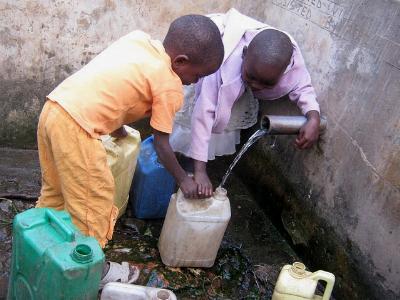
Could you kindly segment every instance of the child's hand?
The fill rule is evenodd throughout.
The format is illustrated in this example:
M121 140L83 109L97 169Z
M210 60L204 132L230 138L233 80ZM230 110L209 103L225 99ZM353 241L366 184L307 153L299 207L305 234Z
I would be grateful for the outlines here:
M316 111L310 111L307 115L308 120L307 121L301 128L299 134L296 139L295 142L295 146L299 149L305 149L309 148L318 140L319 136L319 132L320 120L319 113Z
M197 183L198 187L198 196L201 198L207 198L212 196L213 192L213 187L211 182L206 172L195 172L194 176L195 178L195 182Z
M194 198L198 198L198 192L197 194L198 188L198 187L196 183L191 177L187 176L186 176L184 180L180 183L180 188L186 198L192 199Z
M194 176L195 180L198 185L198 197L203 198L211 197L213 192L213 188L210 180L207 174L206 167L207 162L196 160L195 158L194 163Z
M123 126L119 128L111 133L110 134L112 137L117 138L122 138L127 136L128 134L124 127Z

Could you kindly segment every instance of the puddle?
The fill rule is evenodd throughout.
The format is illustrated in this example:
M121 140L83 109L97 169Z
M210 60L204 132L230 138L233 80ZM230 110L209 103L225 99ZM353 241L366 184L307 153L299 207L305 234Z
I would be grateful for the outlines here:
M138 231L124 225L124 219L117 224L113 239L107 246L105 250L107 259L118 262L126 261L139 267L141 271L137 284L154 287L167 288L173 291L181 299L188 299L192 298L201 299L270 299L271 289L259 288L263 286L263 279L256 276L261 274L235 243L226 239L222 244L217 257L216 262L212 268L175 268L164 266L161 261L157 247L158 237L161 230L162 221L148 221L146 225L136 226L142 228Z
M232 216L214 266L208 269L192 268L172 268L164 266L161 261L157 247L157 243L162 225L162 220L143 221L134 218L128 213L119 220L116 226L113 239L105 249L106 258L117 262L126 261L139 267L141 271L137 284L171 289L181 299L270 299L280 268L285 264L290 264L298 259L293 251L271 223L265 216L262 210L251 197L246 187L232 174L227 182L226 186L231 204ZM0 299L4 298L7 288L11 254L11 221L15 213L34 207L34 201L0 198ZM212 181L216 187L220 181L227 166L216 163L212 163Z

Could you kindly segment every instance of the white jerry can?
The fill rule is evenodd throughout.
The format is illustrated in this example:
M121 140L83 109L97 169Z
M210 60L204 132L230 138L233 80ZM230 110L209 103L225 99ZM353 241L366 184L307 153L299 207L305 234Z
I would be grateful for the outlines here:
M285 265L282 269L280 273L273 293L272 300L329 300L332 292L335 280L334 274L320 270L313 273L306 270L305 265L299 262L296 262L292 265ZM322 297L315 294L317 284L320 280L326 282L326 287Z
M139 153L141 139L138 131L128 126L124 125L124 127L128 134L125 138L114 138L108 135L102 136L101 139L107 154L107 162L113 174L115 185L115 193L114 200L115 206L117 206L119 210L118 218L125 212L128 202L129 196L129 192L133 177L137 162L137 158Z
M100 300L120 300L124 299L135 300L175 300L177 299L174 293L166 289L155 288L151 287L122 283L114 282L110 282L105 285L102 291Z
M180 189L171 198L159 240L158 246L162 260L165 265L176 267L210 267L213 265L231 215L230 205L226 190L222 188L217 188L212 197L204 199L186 199Z

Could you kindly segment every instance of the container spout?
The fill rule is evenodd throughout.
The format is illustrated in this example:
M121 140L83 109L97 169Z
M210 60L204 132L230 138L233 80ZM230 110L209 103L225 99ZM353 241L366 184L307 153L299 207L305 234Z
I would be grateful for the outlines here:
M299 133L300 129L306 122L307 118L303 116L287 116L267 115L263 115L260 120L260 125L261 129L266 129L269 135L295 135ZM320 117L320 131L324 131L326 129L327 121L325 117Z
M218 200L226 200L227 198L227 190L221 186L218 186L215 191L214 194L214 198Z

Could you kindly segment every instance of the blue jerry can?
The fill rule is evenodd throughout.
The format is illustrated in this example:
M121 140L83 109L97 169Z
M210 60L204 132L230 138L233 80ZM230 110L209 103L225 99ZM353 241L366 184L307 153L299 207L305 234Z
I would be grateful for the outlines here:
M132 209L136 217L144 219L164 218L166 214L170 199L175 190L175 181L173 177L158 160L157 154L153 142L155 137L151 136L142 142L135 173L130 193L130 201Z

